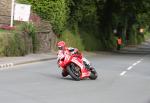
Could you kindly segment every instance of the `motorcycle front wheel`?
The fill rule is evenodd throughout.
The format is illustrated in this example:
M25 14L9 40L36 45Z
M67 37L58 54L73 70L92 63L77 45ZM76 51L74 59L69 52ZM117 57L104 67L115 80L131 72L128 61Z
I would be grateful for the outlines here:
M79 81L80 80L81 72L80 68L76 65L73 63L71 63L71 64L67 66L67 70L69 74L74 80Z
M95 69L93 68L91 71L91 73L89 77L91 80L95 80L98 76L98 75Z

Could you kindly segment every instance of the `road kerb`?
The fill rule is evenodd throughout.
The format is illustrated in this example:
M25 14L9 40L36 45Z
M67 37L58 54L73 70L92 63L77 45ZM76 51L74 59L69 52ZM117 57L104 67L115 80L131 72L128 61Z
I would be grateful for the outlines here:
M0 64L0 70L2 70L10 68L14 66L25 64L33 63L38 62L44 61L53 60L57 58L55 57L51 57L53 58L49 58L37 59L33 60L25 61L14 63L10 62L12 63L8 63Z

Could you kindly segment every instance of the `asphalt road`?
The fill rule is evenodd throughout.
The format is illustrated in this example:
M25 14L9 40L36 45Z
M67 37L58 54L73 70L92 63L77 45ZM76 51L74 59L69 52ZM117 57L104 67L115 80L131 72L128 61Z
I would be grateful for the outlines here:
M98 54L93 57L88 58L93 64L98 72L99 76L97 80L91 80L73 81L70 77L64 78L61 77L61 71L56 64L56 60L26 64L7 69L7 70L0 71L0 103L150 103L150 55L137 55L121 54L106 53L102 54Z

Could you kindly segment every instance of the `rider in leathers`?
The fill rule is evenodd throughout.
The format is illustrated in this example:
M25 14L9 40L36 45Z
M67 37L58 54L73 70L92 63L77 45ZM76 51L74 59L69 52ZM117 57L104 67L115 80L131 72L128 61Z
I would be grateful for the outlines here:
M77 51L79 50L77 48L67 47L64 41L61 41L57 43L57 46L59 50L58 49L57 58L58 63L59 62L63 62L60 60L64 60L66 54L67 56L69 53L73 54ZM90 62L85 58L83 57L82 59L86 67L86 68L91 69L92 69ZM62 76L65 77L69 74L64 70L62 72Z

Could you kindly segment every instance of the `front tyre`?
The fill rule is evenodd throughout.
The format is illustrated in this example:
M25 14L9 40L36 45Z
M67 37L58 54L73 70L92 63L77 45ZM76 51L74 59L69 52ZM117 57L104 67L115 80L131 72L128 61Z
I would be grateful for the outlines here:
M89 77L91 80L95 80L98 76L98 75L95 69L93 68L92 67L91 73Z
M68 76L68 72L65 70L62 71L62 76L64 77Z
M81 72L80 68L73 63L71 63L71 64L67 66L67 71L72 78L77 81L79 81L80 80Z

